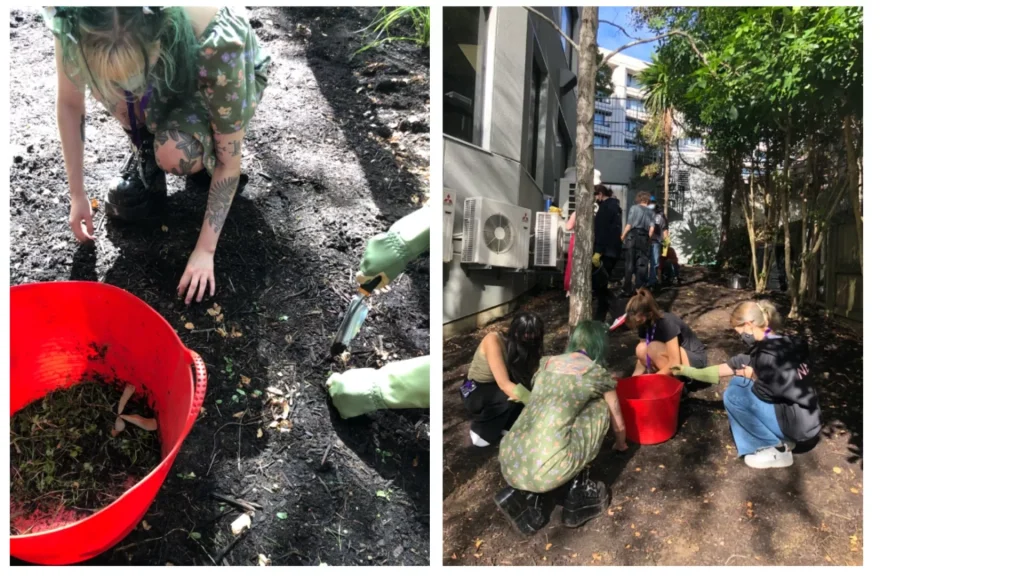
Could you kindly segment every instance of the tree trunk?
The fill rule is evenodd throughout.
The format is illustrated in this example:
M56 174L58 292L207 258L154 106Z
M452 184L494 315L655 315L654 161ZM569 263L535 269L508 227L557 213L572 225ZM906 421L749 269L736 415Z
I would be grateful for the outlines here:
M762 293L767 290L771 271L775 261L775 240L777 236L778 222L778 202L775 194L777 186L772 177L771 152L770 146L766 153L764 175L765 183L764 192L766 221L765 226L765 246L763 252L762 265L757 286L757 292Z
M863 272L863 228L860 189L859 183L860 179L856 148L854 144L853 127L853 117L849 115L844 118L843 127L844 140L847 160L849 197L856 225L858 242L858 258Z
M665 140L664 157L663 163L664 171L663 198L663 209L666 221L669 213L669 189L671 162L670 163L672 136L672 110L670 106L664 112L664 127L663 136Z
M744 193L743 200L744 217L747 229L751 252L752 280L756 287L759 280L757 262L756 233L754 215L755 197L755 183L756 179L754 169L754 158L752 157L751 165L749 194Z
M591 287L592 260L594 241L593 227L594 173L593 121L595 107L596 59L598 52L596 46L598 11L596 7L582 7L581 12L580 43L578 73L576 145L577 150L576 169L577 182L576 197L577 212L575 226L575 242L570 283L569 324L574 328L581 321L592 318Z
M797 303L797 288L793 273L791 253L790 208L790 196L792 188L791 171L792 167L791 154L791 121L787 120L784 147L785 154L784 159L784 175L782 204L782 224L784 228L784 264L788 291L791 299L790 318L797 318L799 314Z
M727 170L724 178L720 210L721 222L719 246L717 251L715 268L721 268L725 262L729 229L731 221L731 210L734 192L739 186L741 182L741 173L737 166L736 156L731 155L728 160Z
M805 303L809 282L811 260L808 255L811 244L808 235L808 225L809 219L808 206L815 206L814 200L810 200L809 195L816 192L814 185L816 181L816 158L815 139L813 133L809 140L809 167L808 174L805 178L801 196L802 206L801 231L800 280L795 299L792 309L799 313L800 309Z

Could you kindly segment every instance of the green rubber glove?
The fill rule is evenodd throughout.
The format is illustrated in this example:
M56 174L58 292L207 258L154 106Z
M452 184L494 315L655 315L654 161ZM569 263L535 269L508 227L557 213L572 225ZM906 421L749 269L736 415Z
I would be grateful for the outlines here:
M509 399L511 400L520 402L524 405L528 403L531 393L529 389L524 386L520 384L516 384L513 390L515 397Z
M686 377L694 380L711 384L718 384L720 379L719 374L719 369L717 365L699 369L683 365L672 366L671 371L673 375Z
M332 402L342 418L352 418L378 410L410 408L429 408L429 356L394 362L379 369L367 368L354 369L331 375L327 382Z
M383 287L398 276L410 262L428 249L429 245L431 213L428 207L423 207L402 218L393 224L388 232L377 235L370 239L366 247L357 276L358 285L363 285L379 275L383 278L377 287Z
M601 266L601 254L599 253L595 253L592 257L592 262L594 267L596 268Z

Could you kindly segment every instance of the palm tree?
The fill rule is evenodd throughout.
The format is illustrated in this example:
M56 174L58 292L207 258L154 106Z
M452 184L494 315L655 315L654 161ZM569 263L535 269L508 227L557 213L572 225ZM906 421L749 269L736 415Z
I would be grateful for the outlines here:
M660 51L656 51L653 56L651 65L640 72L638 79L643 89L646 109L653 119L646 123L642 131L642 136L649 144L663 147L662 167L664 175L663 195L664 211L667 217L669 209L669 162L672 140L672 132L674 121L674 99L681 97L684 93L682 79L673 72L673 66Z

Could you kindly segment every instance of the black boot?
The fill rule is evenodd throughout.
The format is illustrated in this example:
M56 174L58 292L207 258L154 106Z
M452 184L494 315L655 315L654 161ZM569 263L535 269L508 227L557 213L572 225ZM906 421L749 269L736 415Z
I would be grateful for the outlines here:
M152 216L166 198L167 190L165 173L157 164L155 157L154 138L148 131L143 131L142 142L137 149L133 143L131 153L121 168L121 174L110 183L105 202L105 212L109 217L126 222L138 221Z
M603 514L608 507L610 498L607 488L602 482L589 479L588 469L584 469L570 484L569 490L563 505L562 516L563 525L574 528L582 525L588 521Z
M502 513L517 530L524 536L530 536L544 526L545 522L539 499L539 494L518 490L511 487L507 487L494 496L494 502Z

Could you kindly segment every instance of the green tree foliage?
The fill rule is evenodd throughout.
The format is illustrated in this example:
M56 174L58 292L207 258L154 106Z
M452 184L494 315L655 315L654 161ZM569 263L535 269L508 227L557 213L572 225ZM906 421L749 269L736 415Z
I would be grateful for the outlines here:
M799 252L802 276L820 244L812 234L821 232L823 222L834 213L838 195L845 194L861 231L860 178L863 90L863 9L859 7L707 7L693 8L635 8L634 17L656 32L673 34L660 43L652 70L640 78L648 88L648 104L683 112L688 132L700 134L709 152L727 161L734 177L724 179L742 196L752 253L759 239L774 243L780 230L789 244L789 228L780 225L791 220L791 205L802 205L803 233ZM795 283L787 249L787 272L795 314L806 282ZM753 270L760 290L771 260L765 257L763 270ZM745 183L735 173L745 166L750 176ZM839 163L831 153L841 149ZM758 221L766 229L757 231Z

